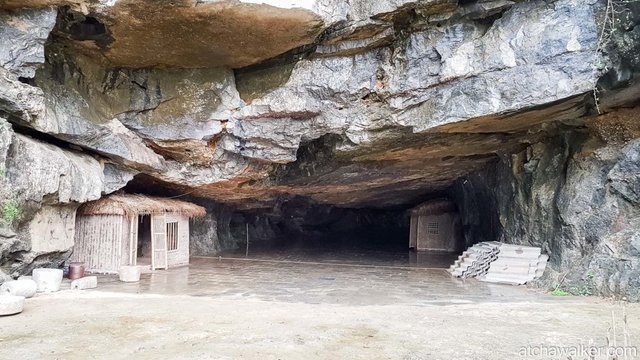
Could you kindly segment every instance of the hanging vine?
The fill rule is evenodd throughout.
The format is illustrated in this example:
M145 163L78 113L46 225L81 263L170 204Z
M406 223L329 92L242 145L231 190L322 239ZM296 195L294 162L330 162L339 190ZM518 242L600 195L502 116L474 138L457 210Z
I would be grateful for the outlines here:
M611 42L612 38L618 29L618 25L621 20L624 13L628 10L627 5L633 3L638 3L640 0L607 0L596 49L595 52L597 68L603 73L606 73L609 69L608 65L600 60L604 58L606 53L606 49ZM592 89L596 109L599 115L603 113L600 107L600 102L598 85L596 84Z

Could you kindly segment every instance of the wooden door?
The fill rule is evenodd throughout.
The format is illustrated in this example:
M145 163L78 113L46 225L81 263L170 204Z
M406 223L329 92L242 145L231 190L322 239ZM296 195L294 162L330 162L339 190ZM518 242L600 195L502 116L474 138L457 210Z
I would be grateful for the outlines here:
M168 261L166 231L166 219L164 214L160 215L151 215L151 231L152 253L152 270L161 269L167 269Z
M418 218L417 235L417 246L418 250L445 250L443 238L441 232L441 216L423 215Z
M453 224L453 219L450 213L439 215L423 215L418 218L417 235L417 250L455 251L455 241L452 228Z

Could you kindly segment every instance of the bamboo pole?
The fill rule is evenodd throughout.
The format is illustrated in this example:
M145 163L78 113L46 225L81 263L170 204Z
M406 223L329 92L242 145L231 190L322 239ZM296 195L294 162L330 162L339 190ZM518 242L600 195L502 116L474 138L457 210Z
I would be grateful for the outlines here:
M245 257L248 257L249 251L249 227L247 222L246 225L246 246Z

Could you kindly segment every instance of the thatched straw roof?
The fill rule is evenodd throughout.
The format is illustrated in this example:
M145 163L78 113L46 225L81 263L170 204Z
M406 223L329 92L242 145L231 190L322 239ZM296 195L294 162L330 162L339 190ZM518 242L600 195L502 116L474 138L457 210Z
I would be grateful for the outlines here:
M78 215L125 215L129 216L138 214L143 215L167 213L178 213L191 218L204 216L206 212L205 208L188 202L173 199L121 193L117 193L86 204L80 207L78 211Z

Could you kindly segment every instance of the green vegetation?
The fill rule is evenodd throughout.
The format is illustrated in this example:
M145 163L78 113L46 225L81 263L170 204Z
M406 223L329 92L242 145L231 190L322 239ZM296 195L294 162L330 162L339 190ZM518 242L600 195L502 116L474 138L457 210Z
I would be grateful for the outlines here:
M551 293L552 296L566 296L570 295L570 293L558 287L556 287Z
M594 274L590 271L586 276L582 283L578 286L573 286L568 288L562 285L562 283L559 284L552 290L551 295L556 296L566 296L570 295L577 296L588 296L593 295L595 287L594 278Z
M3 202L2 208L2 220L7 224L11 224L17 219L20 214L20 210L17 201L13 199L8 199Z
M589 272L583 282L580 286L572 287L568 290L572 295L579 296L588 296L592 295L595 287L594 280L594 274Z

